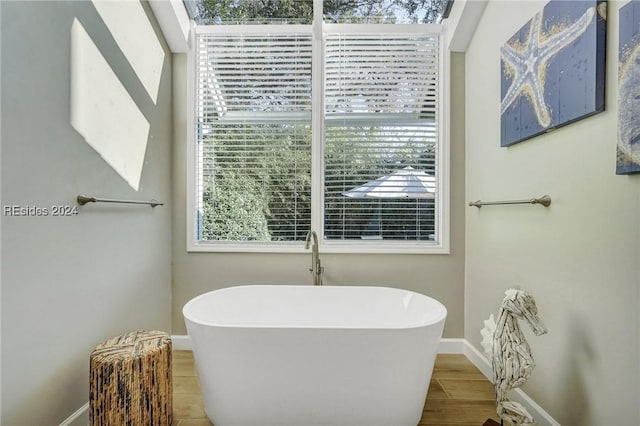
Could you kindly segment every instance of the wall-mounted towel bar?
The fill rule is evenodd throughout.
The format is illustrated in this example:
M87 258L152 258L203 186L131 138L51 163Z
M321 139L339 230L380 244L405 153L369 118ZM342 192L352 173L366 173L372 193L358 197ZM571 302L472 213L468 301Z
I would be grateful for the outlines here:
M90 202L118 203L131 204L140 204L149 205L153 207L164 205L164 203L153 199L149 201L126 200L116 199L108 199L92 197L87 196L83 195L77 195L77 201L79 205L84 205Z
M492 201L484 202L480 200L473 202L469 202L469 206L474 206L479 208L485 205L494 205L517 204L538 204L548 207L551 203L551 198L549 195L545 195L539 198L534 198L526 200L519 200L497 201Z

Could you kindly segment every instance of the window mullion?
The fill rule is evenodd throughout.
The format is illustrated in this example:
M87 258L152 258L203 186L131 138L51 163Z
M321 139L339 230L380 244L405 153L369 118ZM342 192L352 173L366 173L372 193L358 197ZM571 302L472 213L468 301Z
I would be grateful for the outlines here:
M324 169L323 160L324 130L324 57L323 51L324 45L323 0L314 0L313 40L312 45L312 159L311 176L312 182L311 195L312 199L311 208L311 228L317 232L322 247L324 239L323 231L324 193Z

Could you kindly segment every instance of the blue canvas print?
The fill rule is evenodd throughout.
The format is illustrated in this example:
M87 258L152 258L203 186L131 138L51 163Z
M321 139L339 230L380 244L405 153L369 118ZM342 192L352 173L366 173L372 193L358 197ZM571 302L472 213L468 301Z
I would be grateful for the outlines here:
M616 174L640 173L640 167L640 1L634 0L621 8L619 12L620 21L619 40L619 60L618 128L617 163Z
M569 1L555 0L550 2L501 47L501 146L508 146L604 110L606 19L606 2L602 0L580 1Z

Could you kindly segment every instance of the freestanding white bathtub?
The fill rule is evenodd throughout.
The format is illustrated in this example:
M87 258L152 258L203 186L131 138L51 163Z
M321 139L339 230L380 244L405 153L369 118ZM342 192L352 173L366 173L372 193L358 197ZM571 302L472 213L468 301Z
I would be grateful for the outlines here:
M184 306L183 313L193 348L195 363L201 386L206 414L216 426L415 426L420 420L447 312L441 303L429 297L409 291L383 287L306 286L259 286L226 287L194 298Z

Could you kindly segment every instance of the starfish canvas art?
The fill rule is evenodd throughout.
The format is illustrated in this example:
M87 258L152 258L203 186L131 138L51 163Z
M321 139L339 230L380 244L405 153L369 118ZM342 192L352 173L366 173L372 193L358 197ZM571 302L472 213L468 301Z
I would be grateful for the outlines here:
M619 48L618 85L619 89L618 96L618 137L616 174L640 173L640 41L640 0L634 0L619 9Z
M501 47L501 146L508 146L604 110L606 13L606 2L601 0L579 1L554 0L550 2Z

